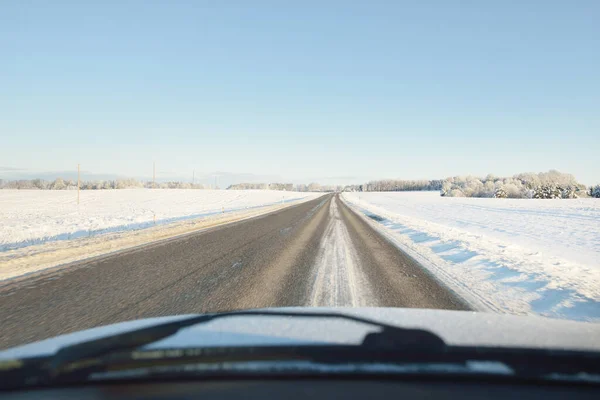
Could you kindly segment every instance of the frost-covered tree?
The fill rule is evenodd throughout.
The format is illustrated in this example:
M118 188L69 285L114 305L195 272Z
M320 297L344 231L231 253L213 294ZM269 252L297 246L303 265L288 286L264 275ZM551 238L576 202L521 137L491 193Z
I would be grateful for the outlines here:
M441 192L441 196L449 196L453 186L451 181L449 180L447 180L442 183Z
M308 191L313 192L317 192L321 191L321 185L313 182L308 185Z
M523 197L521 198L525 198L530 199L534 198L534 193L535 193L534 189L524 188L522 192L523 193Z
M12 184L13 188L20 189L20 190L35 189L35 188L32 183L32 181L26 180L19 180L17 181L16 181Z
M501 186L495 189L494 196L496 198L507 198L508 196L504 188L504 187Z
M0 187L2 189L35 189L58 190L77 190L77 181L73 180L64 180L60 177L51 182L47 182L41 179L25 180L3 181ZM145 184L135 179L119 179L117 180L94 180L80 181L80 188L83 190L95 190L118 189L152 187L152 181ZM200 189L205 189L204 185L199 184L193 185L187 182L168 182L155 185L158 188L178 188L185 189L189 188Z
M67 190L76 190L77 188L77 182L71 179L64 181Z
M41 179L35 179L33 180L32 181L32 185L34 187L32 188L44 190L42 189L47 189L48 183L45 181Z
M363 191L435 191L442 190L443 180L402 180L388 179L384 180L371 181L364 185L363 186ZM357 186L355 190L359 191Z
M491 174L489 174L485 177L484 182L494 182L498 179L495 175Z
M588 195L593 198L600 198L600 185L595 185L597 186L590 187Z
M144 183L140 182L135 179L118 179L115 181L113 181L112 186L117 189L138 188L147 187L151 188L152 186L152 182L148 182L145 186Z
M525 192L528 190L521 184L517 182L509 182L504 185L504 189L508 198L526 198Z
M501 194L509 198L574 198L578 196L578 192L586 191L580 185L571 174L564 174L554 170L539 174L527 173L518 174L512 177L502 178L490 174L483 178L478 178L470 176L461 176L448 178L443 182L440 194L443 196L451 196L455 195L471 197L496 197L496 192L498 188L502 188Z
M526 187L528 189L534 189L540 186L541 184L540 178L539 178L538 174L532 173L522 173L515 175L514 178L520 181L522 185Z
M51 185L51 189L56 190L62 190L66 189L67 186L66 185L62 178L57 178Z
M534 194L534 198L539 199L556 199L562 197L562 190L558 187L552 184L544 184L535 189Z
M269 183L271 184L263 183L240 183L236 184L232 184L226 189L231 190L279 190L294 191L294 185L290 183Z
M580 197L577 194L577 188L572 186L568 186L568 187L562 189L561 196L562 198L567 199L572 199Z
M542 186L539 186L534 189L534 193L533 198L538 199L543 199L547 198L546 196L546 192Z
M449 196L452 197L465 197L464 193L459 189L453 189L449 192Z

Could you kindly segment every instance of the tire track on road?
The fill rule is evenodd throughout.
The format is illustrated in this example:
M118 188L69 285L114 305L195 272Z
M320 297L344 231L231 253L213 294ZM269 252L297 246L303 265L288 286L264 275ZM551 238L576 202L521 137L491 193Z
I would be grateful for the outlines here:
M320 248L315 260L314 273L315 278L311 288L310 301L307 305L312 307L325 306L331 307L346 306L356 307L365 306L377 306L376 302L369 284L360 266L357 252L352 242L346 226L341 217L338 204L338 198L330 202L328 224L320 244Z

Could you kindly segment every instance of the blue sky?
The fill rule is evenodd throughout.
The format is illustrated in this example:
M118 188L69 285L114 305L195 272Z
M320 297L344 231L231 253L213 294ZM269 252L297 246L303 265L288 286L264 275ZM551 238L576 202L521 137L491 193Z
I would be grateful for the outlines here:
M586 184L600 183L600 2L596 1L203 1L103 1L99 2L27 1L1 2L0 11L0 169L16 168L25 171L65 171L80 163L87 172L149 177L155 160L162 176L183 176L220 171L276 175L292 180L332 178L347 181L374 178L438 178L454 175L511 175L519 172L555 169L572 173Z

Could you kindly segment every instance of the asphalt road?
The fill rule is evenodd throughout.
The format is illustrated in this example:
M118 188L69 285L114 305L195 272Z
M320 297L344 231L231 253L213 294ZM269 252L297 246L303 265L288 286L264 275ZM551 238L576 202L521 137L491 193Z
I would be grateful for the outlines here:
M248 220L219 227L71 266L37 277L0 285L0 349L75 331L127 320L165 315L210 312L261 307L294 306L383 306L451 309L465 310L469 307L439 284L420 266L392 245L334 195L328 195L318 199Z

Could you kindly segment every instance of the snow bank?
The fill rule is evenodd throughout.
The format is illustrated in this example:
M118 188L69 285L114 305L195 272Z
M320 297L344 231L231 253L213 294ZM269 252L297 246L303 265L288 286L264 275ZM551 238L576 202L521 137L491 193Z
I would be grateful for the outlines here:
M104 233L145 228L156 225L228 212L302 200L308 200L318 197L321 193L307 193L261 190L234 191L216 190L140 189L123 189L125 190L81 191L80 205L76 205L76 191L0 190L0 252L50 241L71 239L96 235Z
M390 192L384 193L343 193L343 199L381 224L403 248L419 256L419 260L448 283L468 291L491 309L503 312L522 314L536 314L553 317L581 320L600 321L600 201L593 199L559 200L460 198L445 198L434 192Z

